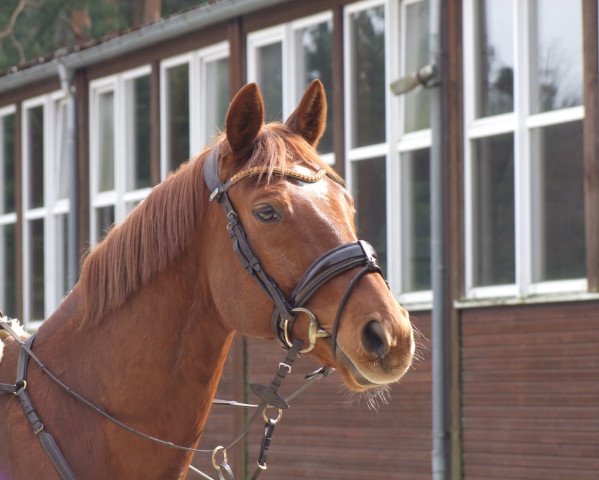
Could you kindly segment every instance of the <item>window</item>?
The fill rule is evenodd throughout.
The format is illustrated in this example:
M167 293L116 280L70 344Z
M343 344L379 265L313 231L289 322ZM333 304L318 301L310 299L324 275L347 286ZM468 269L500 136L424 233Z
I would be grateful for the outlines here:
M24 218L23 222L24 296L24 320L29 327L34 327L54 310L71 287L68 272L68 229L70 209L69 203L67 137L67 105L61 91L23 102L23 202Z
M3 187L0 193L0 305L4 314L13 317L17 317L16 294L16 232L15 163L15 110L14 105L0 110L0 183Z
M328 106L328 126L318 146L324 160L330 163L334 163L331 125L333 84L332 77L332 13L326 12L275 27L248 34L248 80L257 82L264 98L266 110L265 121L285 121L296 107L308 85L315 79L319 79L323 82L327 96Z
M92 245L100 240L114 223L120 221L149 193L151 185L150 144L151 139L150 122L150 67L143 67L116 76L97 80L91 83L90 128L91 194L91 223L90 228Z
M379 2L367 2L345 7L345 45L346 59L345 63L346 99L346 147L348 163L348 184L356 204L356 223L359 237L372 243L378 254L381 265L386 272L388 264L387 209L388 146L386 142L387 134L387 83L385 55L386 49L385 26L385 5Z
M161 168L162 178L209 144L220 131L224 130L225 119L230 99L229 76L229 50L227 42L223 42L200 50L196 52L168 59L161 63L162 90L161 95L161 132L162 137Z
M563 16L563 3L558 0L534 0L507 2L499 0L467 0L464 10L465 38L466 189L466 293L472 297L485 296L525 295L586 290L584 227L582 127L584 112L582 105L582 22L581 2L572 2L567 15Z

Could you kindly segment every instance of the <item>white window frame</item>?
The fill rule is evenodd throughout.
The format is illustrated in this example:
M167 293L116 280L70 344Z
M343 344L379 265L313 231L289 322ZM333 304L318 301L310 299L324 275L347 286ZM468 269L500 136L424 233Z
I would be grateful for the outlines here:
M58 119L60 103L65 101L64 92L57 91L48 94L26 100L22 103L22 147L23 155L22 168L23 220L22 232L23 236L23 318L25 326L32 329L38 328L46 317L56 309L64 292L58 291L59 282L56 281L56 276L59 272L55 262L56 258L58 227L57 217L64 214L68 215L70 211L70 198L59 198L57 175L60 166L59 149L61 128L65 127L65 119ZM28 111L39 106L43 106L44 130L44 154L43 158L44 192L44 205L36 208L29 208L29 162L30 146L27 141L29 137ZM29 221L43 220L44 226L44 319L33 319L29 310L30 295L29 284L31 277L29 251L30 238L29 227Z
M214 132L207 132L205 120L209 114L206 110L208 90L207 85L207 64L230 57L229 41L223 41L209 46L196 51L190 52L163 60L160 65L161 84L161 123L160 127L161 135L161 178L165 179L169 172L168 143L168 134L166 118L168 109L167 100L167 94L168 70L174 67L187 64L189 71L189 142L189 157L200 151L213 140Z
M256 81L258 76L257 67L257 50L262 47L280 42L282 46L282 104L283 108L282 117L283 122L292 114L305 91L297 86L297 59L298 50L296 40L296 31L325 22L332 22L333 16L332 12L328 10L314 15L307 16L290 22L249 33L247 39L247 76L249 82ZM321 154L321 158L330 165L335 163L334 152Z
M127 83L140 77L151 75L151 66L145 65L134 69L90 82L90 111L89 115L90 131L90 192L91 196L90 209L90 242L93 247L100 237L101 232L96 232L97 220L97 208L114 206L115 224L119 223L125 218L129 211L128 205L142 200L151 192L151 187L131 190L127 189L127 178L130 161L128 153L127 133L128 109L127 103L130 99L126 93ZM99 173L98 142L98 100L100 95L111 91L114 95L114 189L110 191L98 192Z
M14 225L16 229L16 225L17 219L16 206L15 204L15 211L4 213L0 212L0 228L9 225ZM0 121L5 117L12 115L16 115L16 107L15 104L0 108ZM0 265L4 265L6 260L6 255L3 246L3 242L0 242ZM0 185L5 183L2 161L4 160L0 155ZM0 149L3 149L5 140L4 137L4 133L3 129L0 129ZM0 291L0 305L4 305L6 301L4 297L4 287ZM9 312L13 314L17 312Z
M345 122L346 180L350 190L354 184L352 169L354 162L383 157L386 159L386 193L387 243L387 276L393 293L402 304L413 310L429 308L432 301L432 293L430 289L421 291L405 292L403 286L402 252L405 247L404 236L409 234L407 224L398 203L406 171L400 155L414 151L430 148L432 139L430 129L407 133L403 133L405 98L391 95L389 88L386 92L386 142L360 147L352 147L351 131L354 120L351 99L353 88L352 80L351 29L351 17L355 14L373 8L385 6L385 85L389 85L405 73L405 59L402 53L406 40L402 30L405 14L405 5L419 2L421 0L386 0L369 0L348 5L344 9L344 40ZM391 46L399 46L399 51Z
M173 68L183 65L187 65L188 69L188 80L189 116L188 122L189 126L188 135L190 148L188 154L190 158L194 150L192 146L193 136L191 132L195 131L192 127L192 119L194 115L192 86L192 70L191 65L193 58L193 54L188 53L180 55L160 61L160 132L161 140L160 163L161 179L165 179L169 172L169 138L170 134L166 120L169 112L167 84L168 86L168 71Z
M513 31L514 80L514 112L479 119L475 118L475 53L474 49L475 29L474 0L465 0L463 11L464 37L464 99L465 131L464 144L465 166L464 172L465 192L465 291L467 298L476 299L507 297L528 297L538 295L554 295L584 292L588 289L586 278L568 280L533 282L533 275L533 200L531 142L530 137L532 129L584 119L584 106L579 106L531 115L529 101L530 93L529 20L529 1L512 0L514 19ZM474 228L472 188L473 159L472 141L504 133L514 133L515 249L515 283L510 285L500 285L481 287L474 286L473 272L474 260Z

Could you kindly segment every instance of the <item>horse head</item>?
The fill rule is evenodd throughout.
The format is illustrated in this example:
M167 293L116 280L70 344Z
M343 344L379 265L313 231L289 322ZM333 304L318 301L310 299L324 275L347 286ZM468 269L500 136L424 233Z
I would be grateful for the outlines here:
M368 244L357 241L354 204L342 181L318 155L316 148L325 128L327 106L325 92L320 81L315 80L307 89L297 108L285 123L264 124L264 104L256 84L245 85L234 98L227 113L225 135L207 156L205 171L214 202L222 205L226 215L215 204L208 209L210 228L235 230L239 225L241 239L233 236L234 249L229 241L214 242L207 258L211 293L217 309L226 326L247 335L268 338L278 337L288 348L293 338L301 338L312 356L340 372L347 386L354 391L363 391L396 381L407 371L414 353L413 331L408 314L393 297L377 265L374 252ZM253 276L262 278L257 281L243 271L242 264ZM242 263L236 257L234 250L241 251ZM315 336L315 321L320 332ZM309 295L297 290L310 290Z

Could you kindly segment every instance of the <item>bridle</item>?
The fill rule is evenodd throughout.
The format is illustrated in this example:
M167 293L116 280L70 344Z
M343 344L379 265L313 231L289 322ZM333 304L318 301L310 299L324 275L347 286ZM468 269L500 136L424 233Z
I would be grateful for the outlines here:
M271 322L274 335L286 350L292 347L291 335L295 321L301 312L309 317L308 338L308 346L299 353L306 353L313 349L318 338L329 338L332 357L336 358L338 329L341 317L352 290L363 276L369 273L382 274L374 248L367 242L362 240L341 245L325 253L311 264L296 285L289 297L285 296L276 282L264 271L259 260L252 250L245 231L228 195L229 189L242 180L268 173L292 178L307 183L314 183L326 177L326 170L322 169L312 175L306 175L298 172L264 167L255 167L243 170L224 182L220 180L219 169L220 148L215 147L206 159L204 166L204 179L211 193L210 200L215 201L221 206L227 220L227 229L233 244L233 248L245 270L251 275L274 304L274 309ZM349 283L338 307L332 329L328 332L320 327L315 315L305 307L310 298L329 280L356 267L362 267Z
M20 349L15 384L0 384L0 392L12 393L17 396L33 429L60 476L65 480L77 480L52 436L45 428L32 403L27 391L27 367L29 359L33 360L49 379L74 398L99 415L128 432L163 446L191 452L212 453L212 463L220 480L233 480L233 474L227 460L227 450L240 441L248 432L251 425L262 417L265 423L257 467L250 480L256 480L266 468L267 455L274 429L281 417L283 410L289 408L289 402L315 381L325 377L333 370L328 367L324 367L306 376L302 384L286 396L280 396L278 390L298 356L313 349L318 338L329 338L332 355L336 357L338 327L342 313L353 289L362 277L369 273L382 273L373 247L363 240L337 246L312 262L287 299L276 282L265 272L250 245L245 231L227 193L230 187L243 180L263 173L267 170L261 167L243 170L223 183L219 177L219 148L214 148L204 163L204 179L211 192L210 201L215 201L221 205L227 219L227 229L232 240L234 249L242 264L274 304L272 319L273 332L287 353L269 385L251 383L250 388L261 400L259 405L244 404L219 400L213 403L255 408L255 411L235 438L226 447L218 446L213 451L183 446L140 432L112 416L61 381L53 372L48 369L32 350L35 334L23 341L7 322L0 321L0 329L4 329L18 342ZM361 267L349 283L339 305L332 329L329 333L320 327L314 314L305 307L309 299L326 283L333 278L356 267ZM310 322L308 329L308 346L302 350L303 341L298 338L292 339L293 326L299 313L307 314ZM319 170L314 176L291 171L285 171L275 168L270 173L309 183L320 181L326 174L326 170ZM210 476L190 465L190 470L209 480L213 480ZM266 411L270 407L278 408L278 416L270 417Z

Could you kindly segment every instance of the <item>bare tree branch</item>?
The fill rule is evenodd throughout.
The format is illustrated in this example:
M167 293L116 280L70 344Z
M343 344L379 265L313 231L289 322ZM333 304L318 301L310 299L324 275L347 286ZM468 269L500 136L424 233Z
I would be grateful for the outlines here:
M8 37L14 38L14 27L16 23L18 17L22 12L29 4L29 0L20 0L17 6L11 15L9 22L6 28L2 31L0 31L0 39ZM22 49L21 47L20 52L21 54ZM16 41L16 37L13 42Z
M24 52L24 50L21 44L18 40L16 36L14 35L14 31L10 30L9 37L11 41L17 50L19 55L19 64L21 64L25 63L26 59Z

